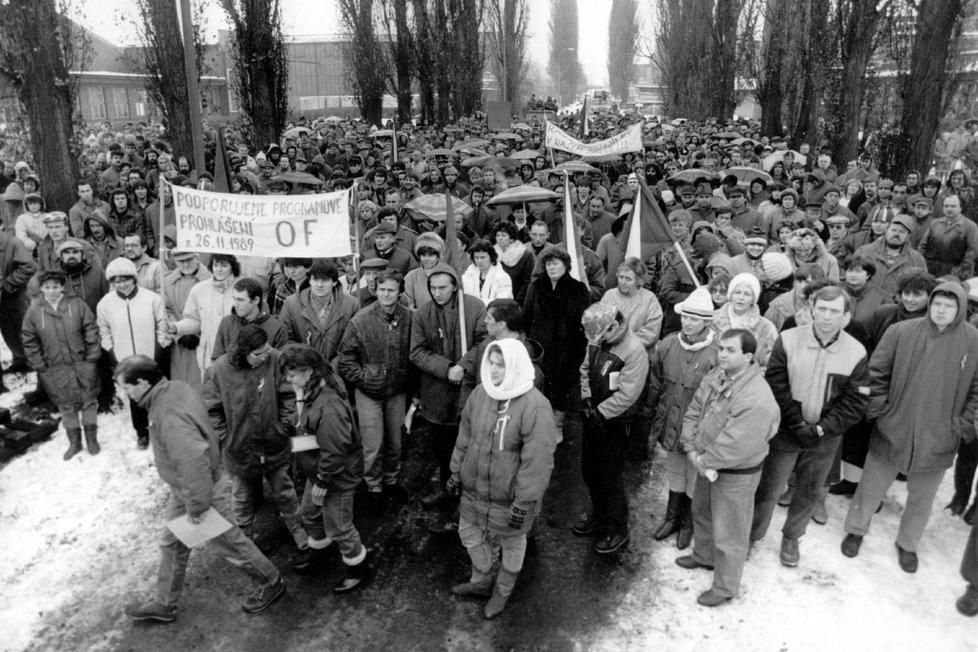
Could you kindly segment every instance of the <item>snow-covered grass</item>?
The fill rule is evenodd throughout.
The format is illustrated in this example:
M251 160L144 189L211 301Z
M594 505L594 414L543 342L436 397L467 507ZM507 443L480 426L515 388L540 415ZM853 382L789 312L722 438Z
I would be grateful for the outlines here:
M843 557L839 550L847 500L829 496L830 522L823 527L812 523L801 543L801 565L796 569L783 568L777 559L784 508L778 508L767 538L756 546L744 572L742 596L714 610L697 606L696 596L711 585L710 572L682 570L673 563L679 553L672 540L654 543L650 532L659 523L648 518L649 509L662 514L661 477L644 485L633 499L631 554L640 556L641 570L606 625L581 640L576 648L601 650L698 649L723 650L851 650L930 649L943 652L978 649L976 622L956 613L953 603L964 587L957 570L968 533L967 525L941 510L951 496L951 481L948 473L920 548L920 570L913 576L899 570L893 543L900 512L905 501L905 486L898 482L891 490L856 560ZM63 429L0 470L0 644L1 650L46 649L73 628L88 631L86 649L114 650L131 627L121 613L127 599L152 591L159 554L156 545L166 491L153 466L151 451L137 451L127 409L112 415L99 415L102 454L93 458L84 452L66 464L61 457L67 445ZM0 406L11 406L31 384L17 381L14 391L0 397Z

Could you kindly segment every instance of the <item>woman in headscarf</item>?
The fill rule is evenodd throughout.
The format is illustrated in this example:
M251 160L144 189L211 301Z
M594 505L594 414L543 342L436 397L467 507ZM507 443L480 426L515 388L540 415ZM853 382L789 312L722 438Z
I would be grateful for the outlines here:
M762 368L766 366L774 343L778 336L778 331L772 323L761 315L758 303L761 291L759 279L751 273L740 273L731 279L727 292L728 302L714 313L712 326L715 334L719 335L732 328L748 330L756 338L757 346L754 358Z
M412 309L419 308L431 299L427 283L428 277L434 268L442 259L445 247L443 239L437 234L433 232L426 232L418 235L413 252L421 265L409 271L404 278L405 289L404 294L408 302L408 307Z
M447 483L448 493L462 496L459 511L459 537L469 554L472 565L470 581L452 587L452 594L469 597L491 597L484 611L487 618L493 618L503 610L514 587L525 557L527 534L539 512L541 501L549 483L557 440L555 423L549 402L534 386L534 368L524 344L515 339L500 339L486 347L480 371L481 381L466 401L450 466L451 476ZM492 572L498 555L501 559L495 579Z

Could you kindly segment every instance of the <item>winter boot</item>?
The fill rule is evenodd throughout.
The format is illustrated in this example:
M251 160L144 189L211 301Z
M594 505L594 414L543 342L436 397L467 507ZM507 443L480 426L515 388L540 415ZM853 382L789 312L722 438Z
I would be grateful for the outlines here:
M490 597L493 593L494 579L491 573L486 575L482 580L476 578L476 574L473 570L473 577L467 582L456 585L451 588L451 593L456 596L463 597Z
M504 609L515 585L519 572L513 572L501 567L497 575L496 581L492 591L492 595L485 608L485 618L491 619L499 615Z
M679 531L679 527L680 507L685 496L684 492L678 492L670 491L667 506L667 511L663 523L657 530L654 535L655 540L660 541L669 537Z
M683 492L681 510L679 520L679 531L677 537L677 549L684 550L690 546L693 536L693 529L692 506L691 499Z
M368 576L369 568L366 562L366 556L365 551L358 564L346 564L346 559L344 559L345 567L345 575L333 588L333 592L337 594L345 593L353 590L365 582Z
M962 443L959 448L954 469L954 493L950 503L944 508L951 511L951 516L960 516L965 512L970 494L976 470L976 462L969 448L969 444Z
M81 428L71 428L66 430L69 442L69 447L63 457L66 462L82 451L81 436Z
M98 441L97 440L97 425L84 425L84 434L87 450L92 456L99 454L101 449Z

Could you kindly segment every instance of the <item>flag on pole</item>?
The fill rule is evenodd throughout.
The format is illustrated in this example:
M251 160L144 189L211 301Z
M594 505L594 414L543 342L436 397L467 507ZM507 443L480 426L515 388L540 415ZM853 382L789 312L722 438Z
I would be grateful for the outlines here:
M231 180L233 176L227 154L227 148L222 127L217 129L217 145L215 154L214 173L214 192L231 193Z
M569 181L569 174L565 171L564 186L564 245L571 260L571 268L569 272L571 277L589 286L584 264L583 251L580 234L572 209Z
M672 246L676 240L669 225L658 204L645 184L640 182L640 186L631 212L625 226L627 237L625 243L625 257L638 257L644 262L666 247Z
M579 138L586 138L589 134L588 111L588 95L585 93L580 116Z
M445 197L446 204L445 233L446 248L445 262L457 269L457 262L461 257L458 244L457 231L455 221L455 213L450 192L446 188ZM465 326L464 293L460 283L456 292L457 300L460 334L460 350L463 355L468 351L467 335Z

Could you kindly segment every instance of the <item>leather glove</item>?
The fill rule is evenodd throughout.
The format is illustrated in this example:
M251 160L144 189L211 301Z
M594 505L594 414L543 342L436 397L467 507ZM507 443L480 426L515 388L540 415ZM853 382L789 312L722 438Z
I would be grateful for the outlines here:
M511 507L510 515L508 525L510 529L517 530L522 528L524 524L528 511L528 510L519 508L514 503Z
M191 350L195 350L199 346L200 338L197 334L187 334L178 338L177 341L180 345L187 349Z
M459 480L456 475L452 475L446 482L445 489L447 494L451 496L459 496L461 493L461 485Z
M312 489L311 498L314 505L321 507L327 494L327 487L317 477L317 479Z

